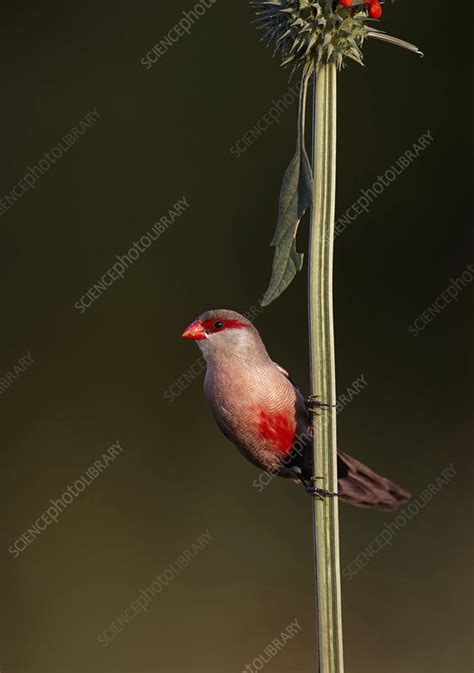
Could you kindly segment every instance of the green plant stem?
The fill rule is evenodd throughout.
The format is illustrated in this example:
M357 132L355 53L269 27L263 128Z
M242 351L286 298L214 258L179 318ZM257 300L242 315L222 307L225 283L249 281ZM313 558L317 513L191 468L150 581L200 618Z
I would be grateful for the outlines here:
M337 491L336 398L334 333L333 316L333 258L336 170L336 84L337 74L335 64L321 64L315 76L313 134L313 169L314 181L313 204L311 215L309 256L309 321L312 394L318 396L323 404L332 406L323 406L314 417L313 427L314 445L314 474L324 478L315 482L318 487L333 492ZM343 673L343 648L340 579L338 503L337 497L326 497L322 500L314 499L313 513L314 545L316 565L318 639L319 643L319 673Z

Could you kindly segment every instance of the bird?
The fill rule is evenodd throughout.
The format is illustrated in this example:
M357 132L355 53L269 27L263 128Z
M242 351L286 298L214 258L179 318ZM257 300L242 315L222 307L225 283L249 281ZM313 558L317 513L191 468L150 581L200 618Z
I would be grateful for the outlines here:
M315 407L315 397L305 398L293 382L285 369L272 360L256 327L243 315L229 309L212 309L204 312L185 329L181 337L195 341L206 361L204 392L217 425L223 433L249 461L262 470L294 481L303 486L307 492L319 498L334 496L353 505L385 511L395 511L411 497L410 493L391 481L379 475L354 458L339 450L337 457L337 492L331 492L317 486L317 478L313 469L312 420Z

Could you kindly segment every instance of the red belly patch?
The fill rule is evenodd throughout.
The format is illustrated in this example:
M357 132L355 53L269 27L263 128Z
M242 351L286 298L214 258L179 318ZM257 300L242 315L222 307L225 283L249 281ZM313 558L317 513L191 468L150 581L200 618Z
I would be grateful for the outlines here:
M276 451L286 454L290 452L293 445L296 428L296 423L292 418L291 422L285 415L277 413L268 413L260 409L258 417L258 423L259 433L261 437L271 444Z

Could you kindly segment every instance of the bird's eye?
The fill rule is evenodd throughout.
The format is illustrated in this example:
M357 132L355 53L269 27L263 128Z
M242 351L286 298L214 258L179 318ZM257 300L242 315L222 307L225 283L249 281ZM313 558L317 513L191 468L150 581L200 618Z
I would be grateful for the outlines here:
M219 330L223 328L224 324L222 321L216 321L214 324L214 329Z

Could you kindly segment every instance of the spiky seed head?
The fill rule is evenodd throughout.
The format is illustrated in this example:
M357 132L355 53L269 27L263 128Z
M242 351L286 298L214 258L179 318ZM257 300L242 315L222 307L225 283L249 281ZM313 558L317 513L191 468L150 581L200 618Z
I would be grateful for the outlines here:
M275 51L281 51L283 58L282 66L291 65L295 66L304 65L314 68L320 63L335 62L339 70L348 57L362 65L363 59L361 47L370 30L367 25L374 0L333 1L321 0L256 0L253 4L257 7L258 19L261 28L265 30L264 38L275 43Z

